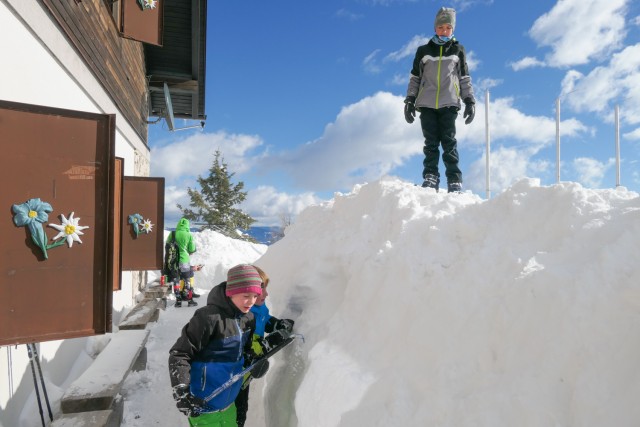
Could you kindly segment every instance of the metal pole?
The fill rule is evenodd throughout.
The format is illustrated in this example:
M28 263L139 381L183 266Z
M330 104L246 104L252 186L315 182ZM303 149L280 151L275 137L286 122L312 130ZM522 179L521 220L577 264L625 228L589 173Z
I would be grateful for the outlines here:
M490 184L490 131L489 108L490 94L487 88L485 99L485 118L486 140L486 198L490 199L491 195Z
M557 183L560 183L560 99L559 96L556 100L556 164L556 179Z
M615 106L615 142L616 164L616 187L619 187L621 185L620 178L620 152L619 129L619 106L617 103Z

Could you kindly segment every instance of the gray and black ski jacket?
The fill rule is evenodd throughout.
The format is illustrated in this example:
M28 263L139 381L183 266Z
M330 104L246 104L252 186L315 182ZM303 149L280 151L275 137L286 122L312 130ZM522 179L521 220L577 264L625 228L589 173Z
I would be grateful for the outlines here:
M255 330L255 319L252 313L242 313L225 294L226 281L211 289L206 306L198 309L182 330L181 335L170 350L169 363L169 371L172 387L182 384L189 385L191 394L206 401L208 405L202 412L210 412L224 409L234 402L243 381L239 381L209 401L210 394L233 376L243 370L244 358L243 354L251 351L251 339Z
M415 97L415 107L418 109L423 107L436 109L453 106L460 108L460 101L468 98L475 104L475 98L466 60L465 48L454 38L441 46L431 40L418 48L414 59L407 91L407 96Z

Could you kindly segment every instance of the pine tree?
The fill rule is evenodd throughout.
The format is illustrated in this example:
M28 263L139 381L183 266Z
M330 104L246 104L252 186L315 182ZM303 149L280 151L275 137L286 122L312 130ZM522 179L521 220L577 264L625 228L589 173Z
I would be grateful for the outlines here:
M234 207L245 200L247 193L243 191L244 182L233 184L231 180L235 174L228 171L228 167L218 149L207 178L199 176L197 180L201 190L187 188L190 199L190 207L184 209L180 204L176 205L182 212L184 217L188 219L194 224L202 224L202 228L218 231L230 237L254 241L251 237L239 234L237 230L248 230L255 221L251 216Z

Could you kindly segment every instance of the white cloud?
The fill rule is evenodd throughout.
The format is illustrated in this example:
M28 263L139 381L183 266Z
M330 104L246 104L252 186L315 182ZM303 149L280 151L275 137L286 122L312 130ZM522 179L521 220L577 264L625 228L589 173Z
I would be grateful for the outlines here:
M494 194L503 190L522 178L529 177L538 177L542 174L548 173L552 165L546 160L538 160L534 159L535 154L539 151L538 147L530 147L527 149L501 146L492 150L490 154L490 191ZM465 188L472 190L478 194L482 194L486 193L486 152L479 159L472 163L466 176L465 181Z
M403 97L384 92L380 92L356 103L342 108L335 121L327 125L323 134L316 140L300 147L294 152L284 154L278 158L270 159L275 168L281 168L290 173L302 188L326 191L350 188L357 183L378 178L398 166L403 164L407 158L421 152L422 146L422 137L417 119L411 127L405 122L403 112Z
M498 86L502 84L504 80L500 79L482 78L477 81L478 82L473 82L474 90L476 94L478 94L487 90Z
M640 128L637 128L630 132L624 133L623 136L625 139L634 140L640 140Z
M537 67L541 67L545 66L545 62L541 61L534 57L527 56L515 62L509 64L514 71L518 71L529 68Z
M408 73L400 75L401 74L395 74L392 78L389 83L392 85L397 86L402 86L407 87L409 81L409 77L410 73L408 71Z
M165 185L165 227L173 227L182 215L182 212L178 209L177 204L184 206L189 206L189 198L187 194L187 186Z
M360 19L364 16L361 14L357 14L343 8L341 8L336 12L336 16L339 18L346 19L350 21L355 21Z
M593 112L601 114L605 120L611 122L613 118L613 107L616 103L620 105L620 120L630 124L640 123L640 42L613 55L609 63L595 68L585 75L575 70L569 70L562 81L562 93L565 94L563 102L577 112Z
M260 186L254 189L249 190L245 201L242 205L243 210L258 222L254 225L281 226L280 218L283 214L292 217L296 216L307 207L322 202L317 196L310 192L298 194L289 194L277 191L274 187L268 186Z
M615 159L611 158L606 162L601 162L592 158L581 157L573 159L573 167L578 175L578 181L586 187L597 188L601 186L605 173L615 165Z
M625 36L625 22L624 15L626 6L631 0L559 0L551 10L537 19L529 31L529 35L538 45L551 48L551 52L545 58L547 65L554 67L563 67L584 64L592 60L601 60L613 50L620 47Z
M413 58L415 54L418 47L427 43L430 38L423 35L415 35L412 39L399 49L399 50L392 52L385 56L384 61L387 62L398 62L407 58Z
M189 176L189 177L208 176L208 170L211 166L214 159L216 150L220 150L225 161L229 166L230 170L240 173L250 168L253 164L249 153L264 143L260 138L252 135L230 134L221 131L214 133L199 133L151 150L151 176L164 176L167 180L172 181L180 177Z
M538 147L543 147L555 143L556 133L556 127L555 118L544 116L534 116L526 115L513 106L513 98L497 98L492 100L489 107L490 121L490 133L492 141L526 144ZM469 125L464 125L460 119L457 125L457 139L473 144L482 144L486 143L485 128L485 108L482 94L478 94L478 101L476 105L476 113L474 121ZM562 136L574 137L592 130L574 118L561 121Z
M470 51L466 52L466 59L468 68L470 72L472 72L477 69L479 65L481 62L477 57L477 56L474 51Z
M381 68L377 62L376 58L381 49L377 49L364 58L363 63L363 67L366 72L373 74L377 74L381 72Z
M182 214L176 205L189 206L190 200L187 193L188 187L198 189L197 176L207 177L215 156L215 151L220 150L224 161L234 173L241 173L250 169L259 162L261 155L254 155L253 151L264 143L259 137L251 135L229 134L221 131L213 133L198 133L173 142L166 143L160 147L151 149L151 176L165 176L165 223L166 227L173 227Z

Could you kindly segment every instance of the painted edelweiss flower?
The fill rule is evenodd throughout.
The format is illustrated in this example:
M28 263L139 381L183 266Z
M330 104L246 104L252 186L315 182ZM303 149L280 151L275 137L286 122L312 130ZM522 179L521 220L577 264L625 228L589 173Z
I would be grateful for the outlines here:
M157 4L157 0L142 0L141 3L143 8L148 9L155 9Z
M141 226L141 231L148 234L149 233L151 233L153 228L153 224L151 223L150 219L148 219L144 221Z
M62 221L62 225L54 224L48 224L49 226L55 228L60 232L51 240L56 240L63 237L66 237L66 240L69 247L72 247L74 241L81 243L82 242L79 236L84 234L81 230L88 228L88 226L82 226L78 225L80 218L74 218L74 211L70 215L68 220L62 213L60 216Z

